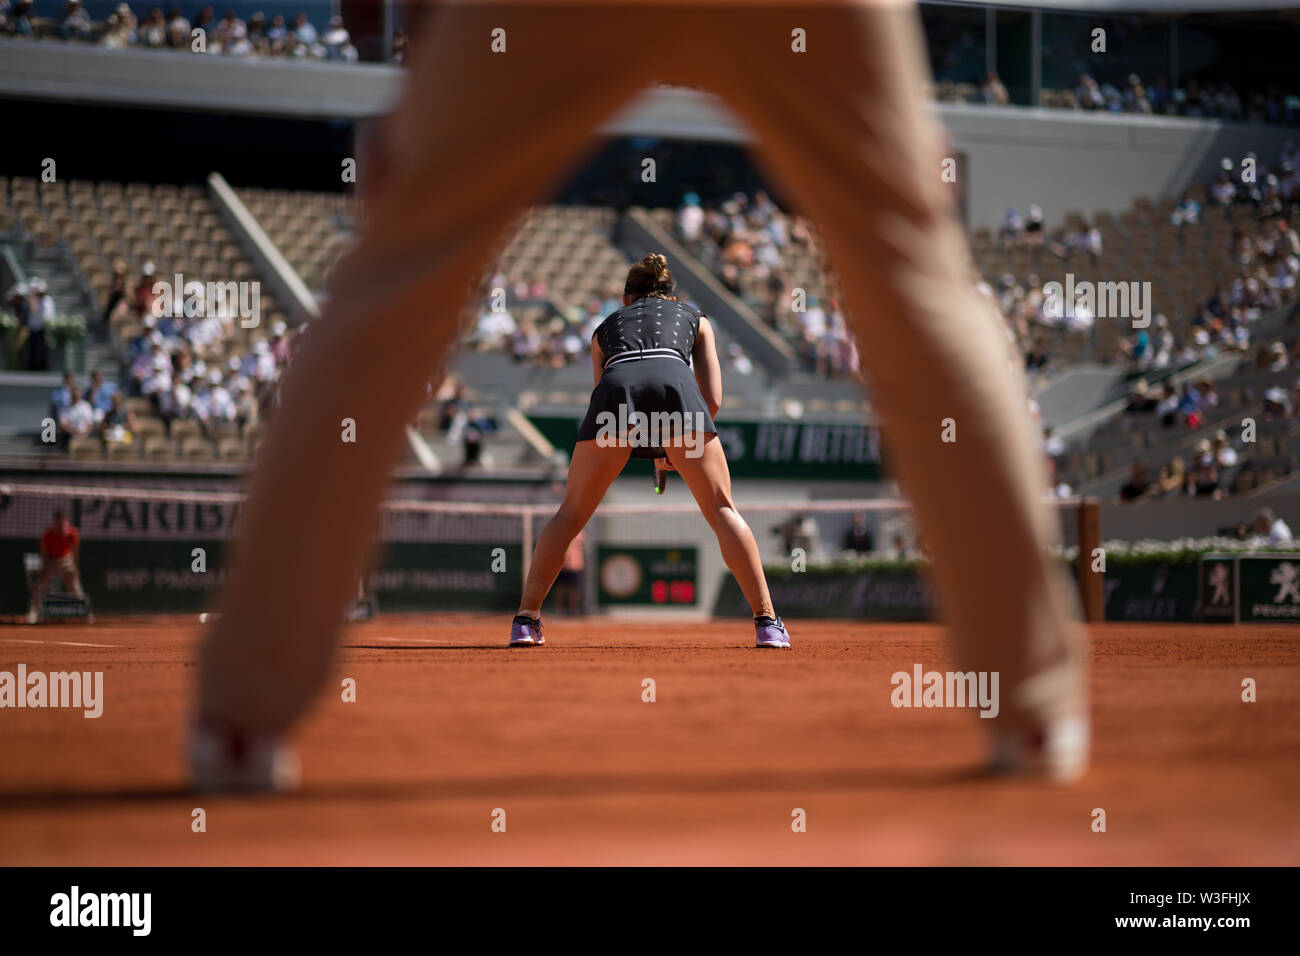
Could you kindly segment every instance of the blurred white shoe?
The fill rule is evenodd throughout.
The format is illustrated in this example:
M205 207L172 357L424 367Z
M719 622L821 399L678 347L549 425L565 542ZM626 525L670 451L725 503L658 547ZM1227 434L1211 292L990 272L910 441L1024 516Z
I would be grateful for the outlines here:
M301 768L297 754L278 738L219 731L199 724L191 731L188 756L192 790L205 793L268 793L295 789L300 784Z
M992 737L989 768L994 774L1043 778L1055 783L1065 784L1078 780L1087 771L1090 749L1090 719L1086 716L1073 716L1056 720L1036 732L1008 731L995 732Z

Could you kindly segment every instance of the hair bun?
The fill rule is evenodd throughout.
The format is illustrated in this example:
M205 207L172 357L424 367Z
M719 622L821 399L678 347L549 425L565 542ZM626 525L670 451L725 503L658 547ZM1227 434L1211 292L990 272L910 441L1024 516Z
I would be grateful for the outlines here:
M630 268L625 285L625 293L635 298L650 295L666 298L671 297L674 286L674 281L668 266L668 261L665 255L658 253L647 253L644 257Z

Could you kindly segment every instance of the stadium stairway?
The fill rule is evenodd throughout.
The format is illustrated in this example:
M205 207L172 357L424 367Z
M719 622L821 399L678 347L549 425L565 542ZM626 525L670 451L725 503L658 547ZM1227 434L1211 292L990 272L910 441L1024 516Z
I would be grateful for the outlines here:
M758 364L777 375L784 375L797 369L797 355L781 337L766 327L747 305L727 289L708 268L655 222L645 209L634 207L621 216L615 230L615 241L631 261L638 261L647 249L662 249L673 263L678 283L731 338L739 342Z
M114 348L97 326L98 304L82 280L69 253L62 245L39 245L22 229L7 234L1 246L7 257L6 277L14 282L40 277L44 281L60 315L81 314L87 319L87 336L79 349L51 351L51 368L45 372L6 369L0 372L0 458L61 454L61 449L39 442L43 420L49 413L52 390L60 384L65 365L77 372L100 369L110 378L116 377L117 359Z
M1048 381L1034 393L1040 409L1042 421L1045 427L1054 427L1077 416L1080 409L1092 410L1101 406L1108 399L1113 398L1117 388L1126 379L1126 371L1122 367L1087 364L1071 367Z
M99 326L100 307L81 279L71 255L60 246L52 248L35 248L31 254L25 257L24 267L29 278L38 276L43 279L60 315L83 315L87 324L87 337L84 343L84 362L76 363L84 367L73 370L88 372L97 369L106 370L111 378L115 375L117 360L114 347Z
M755 373L748 375L731 374L724 368L724 408L747 409L776 417L784 405L827 421L847 416L859 421L864 413L862 383L850 378L829 379L800 370L797 356L787 342L766 326L747 304L724 287L708 267L684 247L645 210L633 207L620 218L615 233L615 241L631 259L639 259L647 248L665 249L673 264L679 284L710 317L717 332L720 357L730 342L738 342L755 363Z
M1084 440L1121 416L1128 401L1131 382L1143 377L1152 387L1167 381L1176 386L1187 380L1207 377L1221 383L1244 367L1247 356L1240 353L1224 351L1193 365L1180 368L1171 367L1159 370L1140 370L1125 366L1078 366L1084 378L1074 382L1072 372L1054 378L1036 393L1044 423L1052 425L1059 436L1073 442ZM1300 304L1292 303L1284 305L1252 322L1250 327L1255 346L1277 339L1300 319ZM1073 415L1059 417L1062 409L1073 409ZM1117 370L1115 375L1102 374L1109 367ZM1051 394L1054 388L1065 389L1059 394ZM1095 376L1089 374L1094 368L1099 373ZM1089 405L1088 394L1095 396Z
M290 304L290 320L296 322L319 316L318 300L302 274L307 272L316 288L323 284L325 272L346 245L347 235L343 227L352 223L339 209L318 207L307 233L271 233L262 222L277 210L271 203L283 198L255 190L236 191L215 171L208 178L209 195L217 210L261 278L279 299ZM471 406L497 420L499 429L486 440L479 470L507 471L516 466L538 463L546 451L512 422L510 411L517 405L520 391L531 381L535 386L542 379L548 390L590 388L590 370L584 363L556 370L522 366L504 354L462 351L454 362L457 373L471 385ZM400 465L432 472L455 472L464 468L465 449L438 431L439 403L430 403L407 428L408 442ZM324 255L308 255L304 250L303 236L315 239L327 236Z
M1234 495L1261 496L1292 485L1295 465L1300 461L1300 424L1291 416L1270 415L1262 404L1267 390L1279 386L1290 395L1298 370L1293 366L1276 373L1253 368L1254 349L1247 353L1227 352L1176 372L1149 376L1148 382L1167 381L1175 386L1208 378L1214 382L1221 401L1202 425L1191 431L1184 426L1162 427L1153 414L1126 412L1129 396L1125 390L1098 409L1057 430L1071 441L1066 453L1057 457L1058 474L1076 487L1076 493L1110 498L1129 478L1133 462L1142 461L1153 476L1172 458L1182 458L1186 466L1194 457L1197 444L1223 430L1239 453L1239 464L1221 470L1219 485ZM1300 311L1293 303L1259 319L1252 325L1257 347L1274 342L1293 344L1294 316ZM1241 425L1248 416L1257 422L1254 444L1240 442Z

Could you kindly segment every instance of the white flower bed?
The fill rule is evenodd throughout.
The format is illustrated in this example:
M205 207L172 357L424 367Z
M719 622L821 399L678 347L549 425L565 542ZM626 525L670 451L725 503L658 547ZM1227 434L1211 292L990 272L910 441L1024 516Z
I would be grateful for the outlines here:
M1299 552L1300 546L1271 546L1257 539L1242 539L1218 536L1196 538L1186 537L1172 540L1140 539L1135 541L1113 540L1103 542L1102 546L1107 558L1129 558L1154 561L1163 558L1174 560L1189 560L1207 553L1236 553L1256 551L1283 552ZM1053 555L1072 562L1078 558L1078 546L1053 549Z

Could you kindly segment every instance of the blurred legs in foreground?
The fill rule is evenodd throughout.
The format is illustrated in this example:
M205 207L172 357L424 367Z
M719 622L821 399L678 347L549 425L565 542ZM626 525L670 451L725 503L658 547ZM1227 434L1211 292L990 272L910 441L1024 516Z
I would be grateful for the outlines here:
M1048 486L1030 435L1021 373L1011 368L999 319L974 293L959 228L949 219L937 138L921 93L923 50L914 10L896 3L691 6L664 4L557 5L452 4L438 11L416 45L406 96L382 133L379 183L358 172L368 196L363 237L334 273L329 302L284 381L281 406L257 462L221 617L201 647L198 716L205 734L245 741L272 740L287 731L331 673L344 610L374 546L378 509L408 422L421 405L424 384L455 342L458 312L512 217L553 189L580 161L595 127L652 80L703 86L721 94L760 134L759 158L782 187L818 223L838 271L897 474L914 503L963 669L1000 672L1001 711L991 724L999 761L1013 769L1032 763L1045 741L1053 775L1067 776L1083 767L1087 715L1079 629L1070 619L1063 585L1041 550L1056 537L1043 496ZM791 29L807 33L807 53L791 51ZM945 418L956 421L957 442L939 440ZM506 52L492 52L492 30L506 29ZM344 418L355 421L356 443L340 441Z

